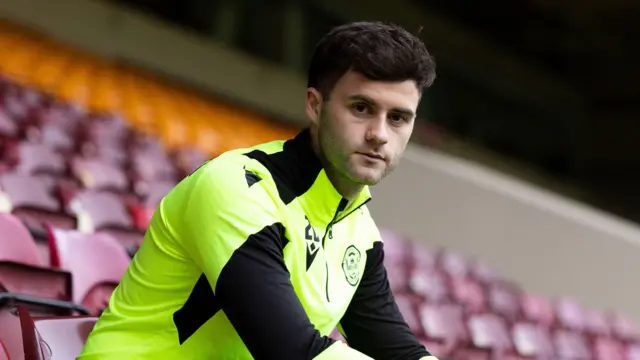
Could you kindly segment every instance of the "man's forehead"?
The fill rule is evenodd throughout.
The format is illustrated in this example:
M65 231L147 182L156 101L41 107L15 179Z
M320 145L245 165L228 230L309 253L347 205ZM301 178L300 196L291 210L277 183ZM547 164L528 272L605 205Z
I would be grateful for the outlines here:
M372 80L357 72L349 71L337 82L333 92L338 96L345 99L362 100L366 100L391 106L400 106L404 107L415 108L419 102L420 94L413 79L399 82L387 82Z

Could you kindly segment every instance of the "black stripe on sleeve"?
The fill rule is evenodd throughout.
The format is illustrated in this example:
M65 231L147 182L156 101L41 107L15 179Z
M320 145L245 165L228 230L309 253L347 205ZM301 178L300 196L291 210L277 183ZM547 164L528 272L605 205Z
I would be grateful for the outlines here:
M416 338L400 313L390 288L383 262L384 255L382 243L377 241L372 249L367 251L367 258L363 277L345 314L340 323L350 346L377 360L390 360L394 359L416 360L429 355L425 348Z
M333 344L334 340L321 336L309 319L290 281L290 276L284 261L283 250L287 243L284 226L276 223L251 236L240 248L236 250L221 272L215 290L216 297L227 317L255 359L312 359Z

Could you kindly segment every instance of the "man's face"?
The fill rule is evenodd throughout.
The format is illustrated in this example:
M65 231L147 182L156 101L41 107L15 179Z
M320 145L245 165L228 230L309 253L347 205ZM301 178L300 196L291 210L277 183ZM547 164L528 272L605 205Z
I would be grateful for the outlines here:
M313 112L313 96L322 97L314 89L310 89L307 95L307 111L312 119L312 131L331 171L336 172L342 177L352 182L363 185L375 185L395 167L402 155L412 133L416 110L420 99L420 94L414 81L410 80L399 82L385 82L373 81L358 73L349 71L336 84L331 93L329 101L319 100Z

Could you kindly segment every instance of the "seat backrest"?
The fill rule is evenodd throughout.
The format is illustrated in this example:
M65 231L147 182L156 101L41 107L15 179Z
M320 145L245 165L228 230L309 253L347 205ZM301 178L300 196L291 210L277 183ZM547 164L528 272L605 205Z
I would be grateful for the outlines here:
M483 311L486 306L486 299L484 290L480 284L471 278L452 277L451 280L451 293L456 301L464 305L467 312L470 313L477 313Z
M0 360L10 360L9 357L8 351L5 346L1 339L0 342Z
M124 171L116 165L110 163L106 161L76 157L71 162L71 169L73 174L83 185L86 189L101 190L112 190L120 192L124 192L128 190L129 186L129 181Z
M120 281L130 262L130 258L123 247L116 240L106 233L97 233L87 234L72 230L53 229L49 228L51 251L52 255L52 265L57 266L62 269L71 272L73 284L74 303L82 303L90 290L100 284L116 284Z
M520 313L520 307L519 296L517 289L502 283L495 283L489 286L488 295L488 299L489 307L495 312L506 318L508 321L515 321L518 317Z
M19 161L15 171L22 173L31 174L42 172L57 174L62 175L65 170L65 161L62 155L54 151L54 149L44 144L36 144L27 142L23 142L18 145Z
M518 353L523 356L537 358L550 359L554 357L554 346L551 340L551 338L546 328L538 324L530 323L516 323L512 330L512 336L515 347Z
M409 259L408 264L414 269L420 269L426 271L430 271L437 268L438 258L440 251L425 246L421 244L415 243L411 243L409 248L407 249L409 253L406 257Z
M35 242L27 229L18 218L10 214L4 213L0 213L0 232L4 235L0 237L0 261L7 261L21 263L33 266L41 266L42 262L39 251Z
M4 352L7 358L12 360L16 359L19 360L24 359L23 343L22 338L22 328L20 323L20 319L16 310L12 308L0 308L0 341L2 344L4 349L0 350L0 354ZM2 354L0 357L2 360Z
M503 280L503 276L493 268L486 263L481 261L475 260L472 264L470 268L471 275L480 282L484 284L491 284Z
M585 328L589 333L594 334L601 336L607 336L611 335L612 331L612 327L607 314L603 311L596 309L585 309Z
M513 347L507 324L503 318L495 314L487 313L470 316L468 322L468 326L472 342L474 346L484 349L505 350L511 350Z
M616 339L608 337L601 336L594 339L593 346L594 356L598 359L625 359L625 349L622 343Z
M177 185L173 182L166 182L155 182L148 185L148 191L144 201L144 206L146 207L155 209L159 205L161 200Z
M14 209L24 207L34 208L45 211L56 212L60 211L60 204L52 195L48 193L46 183L41 178L31 175L14 173L11 173L0 176L0 188L7 194Z
M558 298L555 305L556 310L556 314L559 325L571 330L582 331L585 329L586 318L585 311L579 303L573 299L567 298Z
M537 294L527 293L523 293L520 297L521 309L525 319L532 322L541 324L546 327L550 327L555 321L555 312L552 303L546 298Z
M470 260L465 256L459 253L454 252L450 251L445 251L440 254L440 260L439 258L440 265L448 274L454 277L464 278L469 274L470 268Z
M463 320L464 316L464 311L461 305L455 304L433 305L425 304L420 307L420 320L426 336L430 339L440 340L445 342L466 341L469 337Z
M592 353L586 338L583 334L572 330L559 329L554 332L554 343L558 357L564 359L592 359Z
M417 268L419 269L413 269L409 278L409 286L411 290L425 299L428 303L439 303L448 300L450 295L446 276L437 269L428 270L424 270Z
M182 175L186 176L195 170L208 160L209 158L206 154L194 148L183 148L176 151L175 156L175 160L178 166L182 171Z
M404 263L407 258L409 245L403 237L399 234L388 229L384 228L379 230L384 243L385 261L386 264L394 264Z
M95 317L63 317L59 318L51 318L35 319L35 326L42 340L47 346L51 356L51 360L62 360L75 359L81 352L87 339L97 320Z
M640 332L635 321L628 317L621 314L613 314L611 319L614 335L621 339L626 340L636 341L640 340Z
M626 359L629 360L640 360L640 343L632 343L627 346L626 353Z
M105 228L111 227L128 229L133 228L133 221L124 203L114 194L104 192L84 191L77 195L70 203L70 209L78 218L78 228L85 232L91 232Z

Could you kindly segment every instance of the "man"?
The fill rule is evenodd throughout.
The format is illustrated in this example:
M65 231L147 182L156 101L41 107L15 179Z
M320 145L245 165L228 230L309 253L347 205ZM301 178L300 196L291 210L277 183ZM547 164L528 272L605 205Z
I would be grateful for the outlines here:
M435 64L421 40L399 27L378 23L359 22L336 27L319 42L309 69L305 108L312 125L293 139L228 152L202 166L183 181L163 199L155 213L143 243L88 340L80 359L314 359L318 360L399 359L406 360L433 359L408 328L395 303L384 269L382 239L365 205L370 199L369 185L375 185L397 165L412 132L416 110L423 91L431 85L435 77ZM326 337L338 326L350 345Z

